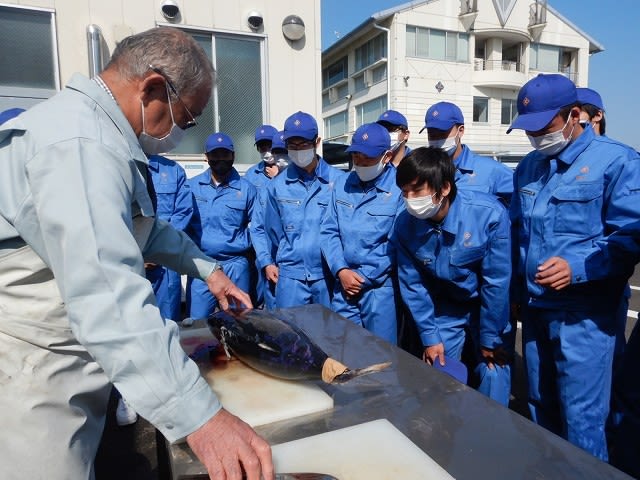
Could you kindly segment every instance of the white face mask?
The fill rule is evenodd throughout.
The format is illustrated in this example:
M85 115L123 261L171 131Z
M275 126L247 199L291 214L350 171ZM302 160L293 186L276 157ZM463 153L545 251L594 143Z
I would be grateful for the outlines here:
M310 165L315 157L315 151L312 147L311 149L301 150L289 150L288 156L294 164L299 167L303 169Z
M290 159L288 155L289 154L279 153L280 154L275 154L273 158L274 158L275 163L278 167L281 170L287 167L289 163Z
M557 131L535 137L533 136L527 135L533 148L544 155L550 156L558 153L562 150L570 143L573 132L573 127L568 138L564 137L563 132L572 117L569 116L563 128Z
M419 219L426 219L431 218L437 214L441 207L444 197L443 197L437 205L432 201L435 194L410 199L404 198L406 210L413 216Z
M399 142L399 138L401 134L401 131L397 130L395 131L390 133L390 140L391 144L393 144Z
M354 169L361 181L365 182L370 181L378 177L382 173L384 166L382 159L373 166L360 166L354 165Z
M445 139L433 140L429 140L428 143L429 147L440 148L444 150L449 156L453 155L453 154L457 148L459 139L458 137L459 129L453 137L449 137Z
M170 130L165 136L158 138L147 134L145 130L145 124L144 105L141 100L142 118L142 132L138 137L140 145L146 155L153 155L168 152L174 149L181 141L183 139L186 132L175 123L171 103L168 87L167 85L167 94L170 113L172 122L172 126Z
M273 165L277 162L276 161L275 157L273 156L271 152L267 151L261 155L262 160L268 165Z

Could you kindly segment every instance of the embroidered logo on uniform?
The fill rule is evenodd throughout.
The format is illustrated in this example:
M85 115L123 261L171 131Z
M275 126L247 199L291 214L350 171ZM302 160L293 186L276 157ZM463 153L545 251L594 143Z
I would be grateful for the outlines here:
M298 119L297 118L294 122L294 124L297 128L298 127L301 125L301 121Z
M432 114L433 117L437 117L439 114L439 113L436 109Z
M470 246L471 244L470 240L472 235L471 234L470 232L465 232L463 236L464 240L463 245L466 247Z
M365 132L362 136L362 140L366 141L369 138L368 133Z
M581 168L580 171L583 174L587 174L589 171L589 167L587 166L585 166Z
M525 97L522 101L523 105L526 107L530 102L531 101L527 98L529 97Z

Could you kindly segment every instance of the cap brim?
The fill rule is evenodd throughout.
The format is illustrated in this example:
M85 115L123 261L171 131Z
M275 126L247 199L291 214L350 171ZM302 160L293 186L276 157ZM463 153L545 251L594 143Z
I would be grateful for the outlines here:
M433 365L433 367L446 373L463 384L467 384L468 374L467 367L461 362L451 357L445 355L445 366L441 365L439 359L436 359Z
M519 129L534 132L541 130L548 125L561 109L559 108L542 112L536 112L520 115L518 115L507 131L506 134L510 133L514 129Z
M227 150L233 153L235 151L231 148L221 146L217 146L207 150L206 151L205 153L209 153L216 150L222 149Z
M430 121L428 125L426 125L421 129L419 133L421 133L426 129L434 129L444 131L449 131L455 124L456 123L446 122Z

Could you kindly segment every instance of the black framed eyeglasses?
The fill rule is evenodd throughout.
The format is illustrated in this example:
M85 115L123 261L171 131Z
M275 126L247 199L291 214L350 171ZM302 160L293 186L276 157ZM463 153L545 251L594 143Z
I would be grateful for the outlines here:
M187 122L182 128L184 130L188 129L197 125L196 119L179 95L175 87L167 75L159 68L149 64L149 69L162 76L165 80L167 85L172 93L173 93L184 108L190 118Z

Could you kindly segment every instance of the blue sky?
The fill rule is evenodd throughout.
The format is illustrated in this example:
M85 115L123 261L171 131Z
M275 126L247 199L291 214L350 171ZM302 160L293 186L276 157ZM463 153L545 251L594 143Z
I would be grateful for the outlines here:
M617 0L608 2L600 0L548 0L550 5L605 48L603 52L594 55L590 58L589 79L589 87L598 91L602 96L606 111L607 135L640 150L640 120L631 117L639 115L640 101L640 90L637 86L640 82L640 38L637 33L640 22L640 0ZM405 0L322 0L322 48L326 49L338 39L334 32L339 32L343 36L359 25L372 14L405 3Z

